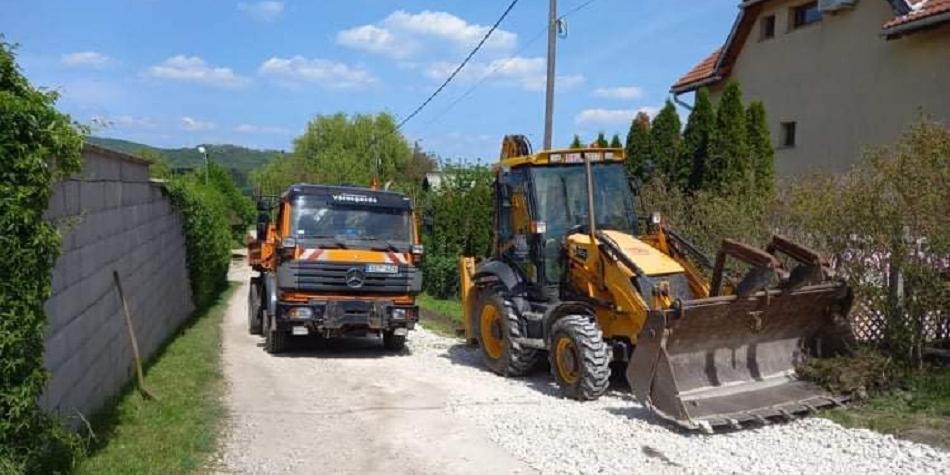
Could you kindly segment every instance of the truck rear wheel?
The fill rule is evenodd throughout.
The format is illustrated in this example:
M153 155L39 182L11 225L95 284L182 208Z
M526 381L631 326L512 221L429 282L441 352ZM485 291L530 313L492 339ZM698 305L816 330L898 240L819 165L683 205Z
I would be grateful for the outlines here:
M388 330L383 332L383 344L385 349L391 351L400 351L404 349L407 335L396 335L393 330Z
M482 293L474 315L473 327L476 332L484 363L495 373L506 376L518 376L526 374L538 363L539 355L537 350L526 347L514 340L522 337L518 315L512 303L503 296L502 291L495 289L488 289Z
M264 347L266 352L270 354L278 354L283 352L287 349L289 336L286 332L283 332L278 329L271 316L265 332L265 343Z
M256 278L252 278L250 284L248 299L248 330L251 335L262 335L262 326L261 295L260 280Z
M578 400L594 400L604 394L608 388L610 375L610 352L608 346L604 341L601 330L587 315L568 315L558 320L552 325L549 358L552 373L565 396Z

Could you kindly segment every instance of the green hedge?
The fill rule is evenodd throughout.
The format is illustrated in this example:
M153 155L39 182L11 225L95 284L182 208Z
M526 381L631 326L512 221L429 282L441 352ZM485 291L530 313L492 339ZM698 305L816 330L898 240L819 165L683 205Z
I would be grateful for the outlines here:
M226 195L214 186L206 186L199 174L172 179L167 185L173 204L182 214L187 253L187 262L193 301L197 309L205 309L226 286L228 269L231 253L232 238L229 222L231 207Z
M0 42L0 179L0 473L38 473L69 470L82 447L78 440L38 407L37 401L47 382L48 375L43 366L44 341L47 323L43 307L51 292L51 273L60 249L60 237L55 226L44 219L43 214L48 206L53 181L80 169L83 133L67 116L54 110L57 94L37 90L19 73L11 45Z

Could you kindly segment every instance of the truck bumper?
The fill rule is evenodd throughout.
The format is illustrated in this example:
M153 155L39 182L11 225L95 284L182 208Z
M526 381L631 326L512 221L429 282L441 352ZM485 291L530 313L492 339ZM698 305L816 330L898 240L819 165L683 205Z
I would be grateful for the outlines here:
M413 329L419 314L417 305L398 305L391 301L381 300L345 300L339 301L314 299L307 303L287 302L278 302L276 325L280 331L289 331L304 327L310 332L330 336L336 336L352 332L383 331L402 329Z

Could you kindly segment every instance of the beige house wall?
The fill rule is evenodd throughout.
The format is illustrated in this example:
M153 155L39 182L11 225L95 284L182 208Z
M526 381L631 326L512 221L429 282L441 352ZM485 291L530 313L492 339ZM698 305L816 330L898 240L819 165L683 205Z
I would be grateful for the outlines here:
M950 25L887 41L880 34L882 25L895 14L884 0L859 0L854 8L823 16L822 21L797 29L790 29L790 7L808 2L796 0L768 3L756 22L731 71L730 79L740 82L746 100L758 99L765 103L774 146L777 173L784 176L848 170L866 147L894 142L922 111L950 125ZM782 122L797 122L796 145L790 149L782 146ZM760 19L771 14L776 16L775 38L760 40ZM718 99L724 83L711 90L714 100Z

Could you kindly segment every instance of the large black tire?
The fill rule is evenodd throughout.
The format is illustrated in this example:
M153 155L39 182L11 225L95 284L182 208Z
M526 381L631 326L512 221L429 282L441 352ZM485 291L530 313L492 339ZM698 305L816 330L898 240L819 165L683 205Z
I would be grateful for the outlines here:
M383 331L383 344L385 349L389 351L402 351L405 346L407 335L397 335L391 330Z
M511 301L507 299L504 290L495 288L482 291L472 317L473 332L477 337L484 362L491 371L504 376L519 376L527 374L538 364L541 355L538 350L526 347L514 340L522 337L519 316ZM496 313L497 319L492 318L494 324L486 325L482 321L485 310Z
M252 278L248 296L248 330L251 335L262 335L262 313L261 291L259 279Z
M551 371L565 396L577 400L594 400L604 394L608 388L611 371L609 366L611 354L600 329L590 316L582 315L568 315L559 319L552 325L549 352Z
M265 334L265 343L264 348L267 353L272 354L278 354L286 351L288 345L288 341L290 337L286 332L278 330L271 316L268 320L269 322L264 332Z

